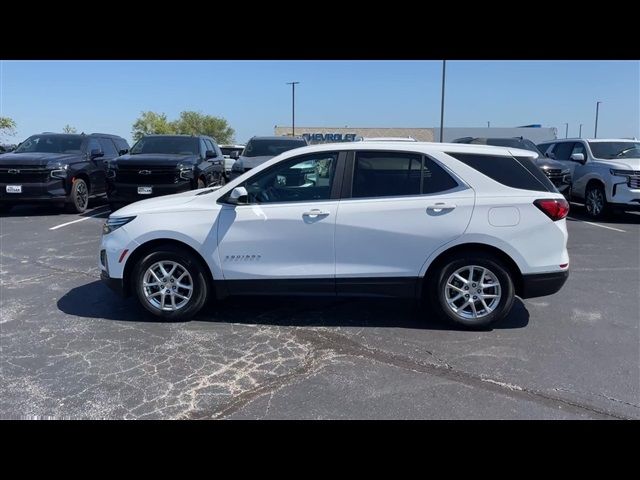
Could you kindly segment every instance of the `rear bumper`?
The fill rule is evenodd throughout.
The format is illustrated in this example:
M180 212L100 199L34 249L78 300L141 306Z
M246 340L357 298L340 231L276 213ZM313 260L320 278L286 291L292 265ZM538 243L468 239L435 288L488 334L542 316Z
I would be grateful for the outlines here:
M109 201L114 202L131 203L150 198L166 195L174 194L192 190L192 185L190 181L185 181L175 184L137 184L109 183L107 194ZM152 194L138 194L138 186L152 187Z
M108 273L105 271L101 271L101 280L111 289L120 295L120 296L125 297L125 293L123 279L113 278L109 277Z
M550 295L559 291L568 279L569 275L569 270L549 273L523 275L521 298L532 298Z

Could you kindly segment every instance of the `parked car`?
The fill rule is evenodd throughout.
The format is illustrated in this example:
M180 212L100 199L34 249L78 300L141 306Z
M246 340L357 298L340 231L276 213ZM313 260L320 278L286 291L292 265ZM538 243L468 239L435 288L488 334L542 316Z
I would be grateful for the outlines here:
M128 153L109 162L107 174L107 190L108 198L112 211L128 203L152 197L198 189L217 184L215 167L223 164L224 158L220 148L212 137L204 136L173 135L147 135L138 140Z
M553 184L559 192L563 194L567 200L570 200L571 194L571 178L570 169L560 163L545 157L533 142L522 137L504 138L487 138L465 137L454 140L454 143L463 143L489 145L530 150L538 155L533 161L545 174Z
M186 319L196 314L210 297L223 298L229 295L312 294L324 295L428 298L434 313L465 327L485 327L508 316L516 295L526 298L557 293L568 277L567 231L565 218L570 205L531 161L535 152L480 145L421 143L352 142L303 147L283 153L220 188L163 197L132 204L111 215L105 222L99 256L102 280L125 295L134 294L148 311L166 320Z
M240 156L246 145L226 144L224 145L220 145L220 148L224 157L224 169L220 178L219 184L223 185L230 179L232 166L235 162Z
M44 133L30 136L12 152L0 155L0 208L6 211L14 205L22 203L51 202L66 206L70 211L80 213L85 211L90 198L106 194L106 171L105 162L115 158L128 150L129 146L125 139L115 135L94 133L88 135L82 134L68 134Z
M234 162L231 172L230 179L233 180L247 171L260 165L278 155L292 149L309 145L307 139L303 137L283 136L266 136L264 137L252 137L247 144L239 158Z
M614 211L640 210L640 141L625 139L565 139L542 143L537 146L548 157L557 161L570 170L573 179L572 198L584 202L587 214L594 218L601 218Z

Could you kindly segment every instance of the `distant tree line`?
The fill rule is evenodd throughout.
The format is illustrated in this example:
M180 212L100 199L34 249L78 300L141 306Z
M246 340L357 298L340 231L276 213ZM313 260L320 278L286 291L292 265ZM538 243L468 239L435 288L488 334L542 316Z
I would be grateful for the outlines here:
M181 112L179 118L170 122L164 113L158 113L150 111L144 111L134 123L132 129L132 135L134 142L138 140L143 136L149 134L176 134L199 135L207 135L213 137L219 144L232 143L235 132L228 124L228 122L223 118L192 111L185 111Z

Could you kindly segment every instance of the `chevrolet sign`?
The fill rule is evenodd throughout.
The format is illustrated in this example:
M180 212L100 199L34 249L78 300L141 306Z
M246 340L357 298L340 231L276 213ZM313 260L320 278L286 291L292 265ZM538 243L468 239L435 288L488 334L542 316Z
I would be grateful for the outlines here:
M309 143L321 143L344 142L351 142L356 140L356 134L327 133L326 134L320 133L306 133L301 136L307 139Z

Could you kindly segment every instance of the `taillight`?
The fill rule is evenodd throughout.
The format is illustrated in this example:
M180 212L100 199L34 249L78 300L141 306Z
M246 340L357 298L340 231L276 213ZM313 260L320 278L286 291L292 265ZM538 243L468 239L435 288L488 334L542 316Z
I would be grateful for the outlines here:
M538 199L533 202L535 206L539 208L543 212L551 219L554 221L560 220L564 218L568 215L569 211L569 203L564 199Z

